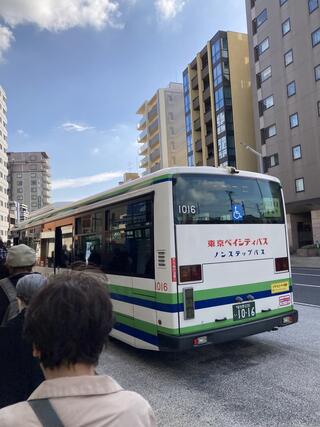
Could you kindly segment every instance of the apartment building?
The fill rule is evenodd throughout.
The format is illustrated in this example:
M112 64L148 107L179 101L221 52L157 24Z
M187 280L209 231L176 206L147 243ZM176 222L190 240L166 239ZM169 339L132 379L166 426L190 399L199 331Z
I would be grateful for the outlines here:
M7 177L8 173L7 164L8 132L7 131L7 101L6 94L3 88L0 85L0 238L5 241L7 238L9 226L8 190L8 186Z
M20 204L19 202L15 201L9 201L9 236L10 234L10 230L18 223L27 219L29 215L28 207L24 204Z
M196 56L183 73L187 152L188 165L228 166L234 166L240 169L253 171L257 170L257 156L245 148L246 144L255 150L255 140L253 126L252 102L248 39L246 34L231 32L219 31L215 35Z
M174 83L170 83L168 87L158 89L152 97L141 105L136 114L143 116L136 127L140 132L138 137L138 141L141 145L139 149L139 155L143 157L139 165L143 170L144 175L166 167L177 166L185 166L187 161L186 156L185 129L183 94L183 88L182 84Z
M263 155L265 172L280 178L284 189L288 219L290 246L293 250L320 240L320 189L319 185L320 145L320 15L319 0L246 0L247 17L253 90L255 133L258 148Z
M50 173L49 158L46 152L8 152L8 165L9 197L11 201L16 201L21 204L27 205L30 212L32 212L49 204L50 192L51 187L50 180Z

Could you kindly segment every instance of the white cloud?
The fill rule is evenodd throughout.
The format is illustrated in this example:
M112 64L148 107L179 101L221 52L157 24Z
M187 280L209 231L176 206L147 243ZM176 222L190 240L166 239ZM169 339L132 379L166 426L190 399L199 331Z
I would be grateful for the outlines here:
M169 20L173 18L180 12L181 12L184 7L188 1L189 0L155 0L155 6L160 15L160 17L164 20Z
M0 25L0 61L1 63L4 59L4 53L9 49L11 44L14 39L14 37L12 31L7 27Z
M92 154L95 155L99 154L100 153L100 149L97 147L96 147L92 150Z
M22 129L18 129L16 133L20 136L24 137L28 137L29 135Z
M78 123L67 122L61 125L61 126L65 131L70 132L83 132L89 130L94 129L94 127Z
M123 172L117 171L119 172L107 172L89 176L83 177L74 178L60 179L52 181L52 189L55 190L69 188L77 188L87 186L94 184L106 182L123 176Z
M116 22L120 15L118 2L115 0L1 0L0 11L0 16L6 23L12 27L21 24L33 24L37 26L41 29L45 29L51 31L60 31L75 27L81 27L90 26L100 30L107 25L113 26L117 26Z

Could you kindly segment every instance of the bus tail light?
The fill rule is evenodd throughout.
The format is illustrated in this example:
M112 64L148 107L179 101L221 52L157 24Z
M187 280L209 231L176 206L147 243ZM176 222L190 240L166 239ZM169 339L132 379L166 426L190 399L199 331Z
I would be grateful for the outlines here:
M180 266L180 281L181 283L186 282L192 282L201 281L202 279L202 274L201 265L190 265L186 266Z
M194 319L195 315L194 300L194 292L193 288L186 288L183 290L184 300L184 318L185 320Z
M282 321L283 325L288 325L294 323L294 319L293 316L289 315L284 317L283 316Z
M206 344L208 340L207 337L208 336L201 336L203 337L198 337L194 339L193 340L193 345L196 346L202 345Z
M288 271L289 269L289 264L288 257L283 257L279 258L275 258L275 268L276 272Z
M177 258L173 257L171 259L171 267L172 281L173 283L177 282L177 266L176 259Z

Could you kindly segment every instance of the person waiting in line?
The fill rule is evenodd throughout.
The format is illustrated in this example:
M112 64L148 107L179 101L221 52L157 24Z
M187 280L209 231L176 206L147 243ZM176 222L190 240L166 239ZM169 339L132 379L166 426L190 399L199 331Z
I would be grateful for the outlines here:
M43 275L34 273L23 277L18 282L16 288L18 304L20 313L14 318L9 321L5 327L0 327L0 408L22 401L26 400L34 390L44 379L38 360L32 357L32 347L22 336L25 314L26 310L32 299L42 286L46 285L47 279Z
M8 269L8 276L0 280L0 325L5 326L7 322L18 314L18 304L16 298L16 285L19 279L20 279L26 275L31 273L36 260L36 254L34 250L26 245L21 244L11 247L8 251L5 265Z
M67 271L50 277L48 283L33 299L26 313L25 326L25 335L33 345L34 356L39 358L46 380L31 394L28 401L9 406L0 410L0 425L4 427L33 427L47 425L44 420L50 415L53 425L73 427L132 427L155 427L154 413L146 400L136 393L124 390L118 383L109 376L96 374L95 369L112 327L113 321L112 304L102 276L85 272Z

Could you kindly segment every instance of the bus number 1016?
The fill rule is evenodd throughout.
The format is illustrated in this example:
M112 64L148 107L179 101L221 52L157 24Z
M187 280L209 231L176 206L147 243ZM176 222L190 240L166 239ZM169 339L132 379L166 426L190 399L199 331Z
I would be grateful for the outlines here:
M194 205L178 205L178 210L179 214L196 214L196 206Z

